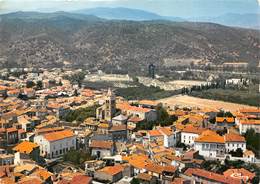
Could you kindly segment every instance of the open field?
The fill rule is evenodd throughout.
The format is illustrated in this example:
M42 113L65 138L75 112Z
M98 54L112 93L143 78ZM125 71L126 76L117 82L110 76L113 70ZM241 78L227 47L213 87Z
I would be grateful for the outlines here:
M222 108L226 110L226 111L230 111L233 112L239 110L237 109L245 108L249 108L254 106L250 106L241 104L232 103L221 101L211 100L194 97L189 96L185 95L177 95L171 97L159 100L157 100L163 103L171 106L177 105L184 106L195 107L211 109L218 109Z

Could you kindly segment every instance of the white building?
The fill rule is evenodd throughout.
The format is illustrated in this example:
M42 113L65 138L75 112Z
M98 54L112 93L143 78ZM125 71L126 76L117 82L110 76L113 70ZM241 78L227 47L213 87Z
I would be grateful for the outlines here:
M105 141L97 140L93 140L92 142L91 140L90 146L91 150L91 154L92 156L96 156L97 158L101 158L111 156L114 154L114 143L111 141Z
M241 135L242 134L246 133L246 131L250 129L254 129L256 131L254 132L260 133L260 120L250 119L241 119L237 120L237 123L239 127L239 131Z
M225 144L224 137L223 137L219 135L215 132L210 130L206 130L197 138L196 138L194 143L194 147L196 151L199 151L199 154L205 157L215 158L218 157L223 157L225 153Z
M40 154L45 157L50 158L60 157L61 156L68 151L72 149L76 149L76 137L72 131L70 130L65 130L61 131L53 132L35 136L34 141L36 143L39 145L40 145Z
M229 133L224 136L225 142L225 148L227 153L231 151L235 151L239 148L244 152L246 149L246 141L244 137L238 134L233 133Z
M164 147L174 147L176 145L180 138L179 137L179 132L175 131L174 131L169 127L161 127L159 130L161 134L162 134L164 138L163 137L164 141Z
M191 146L195 145L194 144L194 141L205 129L199 127L195 127L190 125L185 126L183 129L179 130L181 131L181 143Z

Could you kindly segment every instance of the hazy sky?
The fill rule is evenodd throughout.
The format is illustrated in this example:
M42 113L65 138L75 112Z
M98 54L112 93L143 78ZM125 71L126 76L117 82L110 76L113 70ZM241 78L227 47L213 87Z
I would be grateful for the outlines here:
M41 11L45 12L62 11L66 11L89 8L98 7L125 7L132 8L141 9L157 13L161 15L168 16L188 17L213 16L217 16L228 13L260 13L260 0L0 0L0 13L10 12L15 11Z

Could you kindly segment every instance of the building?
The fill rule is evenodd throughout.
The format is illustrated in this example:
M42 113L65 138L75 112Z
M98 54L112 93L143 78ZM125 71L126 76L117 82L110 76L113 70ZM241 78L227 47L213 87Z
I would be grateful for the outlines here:
M128 117L121 114L113 118L112 119L112 124L115 125L126 125L127 123L127 121Z
M233 178L239 180L244 182L242 183L250 183L252 182L256 175L256 174L249 171L243 168L239 168L241 169L230 169L226 170L223 174L226 178L227 177Z
M156 121L157 119L157 114L155 109L146 108L134 106L129 104L130 103L123 102L122 103L118 103L116 107L121 110L122 113L127 115L128 116L138 117L145 120L150 121Z
M225 142L224 137L223 137L219 135L215 132L210 130L205 130L200 136L196 138L194 142L194 146L195 150L199 151L199 154L205 157L215 158L218 157L223 157L225 153Z
M113 117L116 112L116 98L113 92L112 92L109 88L106 96L105 99L105 104L102 106L98 108L97 107L96 114L96 118L100 120L107 120L105 121L111 122Z
M20 164L24 161L22 160L30 160L30 159L35 161L38 162L40 157L40 152L39 145L38 145L35 143L27 141L23 141L13 148L13 149L15 152L15 161L14 159L15 164Z
M9 165L13 165L14 163L14 155L13 154L9 154L5 152L1 152L0 157L0 166Z
M164 143L164 147L168 148L169 147L173 147L179 142L180 138L180 132L176 131L175 131L170 127L161 127L158 129L163 136L164 138L163 137Z
M195 145L194 144L194 140L205 130L204 128L196 127L192 125L187 125L180 129L181 135L181 143L191 146Z
M225 135L224 134L225 144L225 148L227 153L231 151L235 151L239 148L244 152L246 149L246 141L244 137L238 134L233 133L229 133Z
M245 134L247 130L252 129L256 130L255 131L255 132L260 133L260 120L254 119L240 119L238 122L239 130L240 134Z
M114 127L113 125L109 131L109 133L111 133L113 140L113 141L118 142L126 142L128 139L128 132L127 125L115 125Z
M76 149L76 137L72 131L70 130L61 130L63 131L58 131L44 134L38 135L34 137L34 142L40 145L40 154L45 157L50 158L54 158L62 156L65 153L72 149Z
M123 177L123 173L124 167L120 165L116 165L114 166L108 166L101 169L95 172L94 176L94 180L95 179L99 181L108 182L114 183L118 181Z
M94 156L98 158L100 158L108 156L112 156L114 153L114 143L111 141L94 140L92 140L90 145L91 151L91 155Z
M154 64L150 64L148 67L149 77L153 79L155 78L155 65Z
M189 168L184 172L184 176L185 175L190 178L193 182L194 183L200 183L217 184L231 184L240 183L240 181L239 180L224 176L224 175L219 174L202 169L194 168Z

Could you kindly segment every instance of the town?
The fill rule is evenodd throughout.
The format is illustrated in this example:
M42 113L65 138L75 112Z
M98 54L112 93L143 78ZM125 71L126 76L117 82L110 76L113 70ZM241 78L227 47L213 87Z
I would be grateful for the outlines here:
M260 109L252 106L238 108L234 110L227 110L225 106L216 109L213 103L206 106L173 105L159 100L128 100L115 94L113 89L109 88L99 90L88 87L80 82L80 76L76 77L75 82L64 76L74 76L74 70L50 70L44 69L37 71L32 68L28 68L21 71L16 69L2 71L0 83L0 135L0 183L7 184L92 184L109 183L126 184L131 183L158 184L217 183L226 184L259 183L260 175Z

